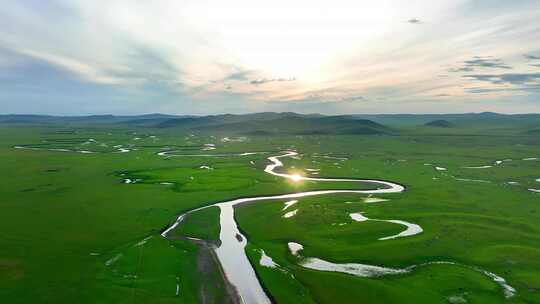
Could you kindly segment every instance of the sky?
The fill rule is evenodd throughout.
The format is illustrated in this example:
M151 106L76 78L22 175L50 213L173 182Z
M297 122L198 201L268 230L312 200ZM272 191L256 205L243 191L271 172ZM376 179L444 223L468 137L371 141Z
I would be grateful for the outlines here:
M4 0L0 5L0 113L76 115L164 113L177 114L196 114L243 113L267 111L334 114L369 113L461 113L465 112L540 113L540 0L375 0L292 1L188 0Z

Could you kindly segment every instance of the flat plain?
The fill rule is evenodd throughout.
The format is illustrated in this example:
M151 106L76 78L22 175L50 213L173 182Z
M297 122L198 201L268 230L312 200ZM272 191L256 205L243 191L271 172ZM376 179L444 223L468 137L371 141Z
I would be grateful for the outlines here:
M0 297L9 303L234 303L234 290L227 281L212 249L219 245L220 210L214 206L191 213L165 238L160 235L181 213L235 198L332 189L370 189L368 184L287 180L264 172L269 157L296 150L298 156L281 159L285 173L314 177L388 180L406 186L405 192L373 195L345 193L300 198L285 210L287 200L272 200L237 206L235 218L248 243L246 253L269 298L278 303L540 303L540 192L540 140L537 119L506 120L489 116L484 120L452 120L453 127L425 125L421 119L396 124L391 116L380 118L374 126L362 119L361 129L352 122L318 121L325 128L316 130L311 118L283 117L270 125L283 127L268 133L264 120L236 121L221 125L198 123L166 120L157 126L145 124L79 122L73 123L3 123L0 127L0 155L3 172L0 184ZM337 264L357 263L410 271L398 274L367 277L303 267L304 257L314 257ZM420 225L422 233L388 240L379 239L402 232L404 226L382 220L398 220ZM304 245L300 255L293 255L287 246L291 242ZM509 294L489 273L503 279L514 291ZM357 213L371 220L357 221L349 215ZM262 252L274 262L270 265L261 262Z

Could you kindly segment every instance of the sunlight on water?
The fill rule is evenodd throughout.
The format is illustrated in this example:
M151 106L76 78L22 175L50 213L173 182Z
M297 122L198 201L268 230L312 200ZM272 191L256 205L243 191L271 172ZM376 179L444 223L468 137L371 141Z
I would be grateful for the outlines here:
M292 181L297 182L302 180L304 178L299 174L292 174L290 177Z

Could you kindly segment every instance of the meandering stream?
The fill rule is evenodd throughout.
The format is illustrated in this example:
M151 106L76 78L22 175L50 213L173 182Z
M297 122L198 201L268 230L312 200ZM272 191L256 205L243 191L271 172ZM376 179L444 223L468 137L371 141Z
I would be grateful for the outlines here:
M234 199L198 208L178 216L174 223L162 232L161 236L166 238L169 232L176 228L185 218L189 214L215 205L220 208L220 237L221 245L214 250L228 280L235 288L243 303L272 303L260 283L253 268L246 255L245 250L247 239L240 231L234 217L234 207L239 204L254 203L259 201L280 200L289 200L285 205L284 210L295 204L298 198L330 194L347 193L370 194L397 193L405 191L405 187L394 182L372 179L330 178L319 178L276 172L276 169L283 167L280 158L290 157L294 158L298 156L298 152L288 151L281 155L267 157L270 164L265 167L264 172L269 174L296 182L303 181L330 182L355 182L374 185L371 189L363 190L319 190L268 196L258 196ZM356 263L338 264L313 257L303 257L299 265L308 268L323 271L332 271L367 277L405 273L409 272L419 267L437 264L446 264L463 266L482 273L501 286L506 297L512 297L517 291L507 283L505 279L493 273L475 266L463 265L448 261L434 261L398 269ZM374 221L382 221L406 226L406 230L398 234L381 238L378 240L389 240L394 238L411 236L423 232L419 225L399 220L370 219L359 213L350 213L351 219L358 222L369 220ZM174 151L160 151L158 155L166 157L210 157L245 156L269 152L254 152L223 154L178 154ZM26 146L14 146L15 149L42 150L61 152L74 152L86 154L104 152L58 148L45 148ZM304 248L300 243L288 243L291 254L301 257L299 253ZM264 266L271 267L277 265L261 250L261 260ZM111 153L127 153L133 150L117 145ZM463 167L469 169L485 169L493 167L493 165ZM216 149L213 144L204 144L203 151ZM176 296L180 291L180 278L176 277ZM106 265L110 264L121 257L121 253L107 261ZM385 200L374 198L367 198L365 202L376 202ZM494 162L495 166L512 160L506 159ZM456 180L483 182L489 181L455 178ZM124 179L124 183L136 183L137 179ZM144 245L148 237L139 242L136 246ZM528 188L529 191L540 193L540 189ZM347 158L339 158L322 156L326 158L345 160ZM447 171L442 167L434 167L438 171ZM306 171L318 173L318 169L308 169ZM539 158L525 158L522 160L536 160ZM201 168L211 170L210 166L201 166ZM290 212L291 216L295 215L296 210ZM92 138L86 142L96 142Z
M321 195L343 193L375 194L388 193L397 193L405 191L405 187L399 184L383 180L361 179L315 178L276 172L277 168L284 167L279 158L298 156L297 152L289 151L283 154L266 158L272 163L265 167L265 172L270 174L297 182L301 180L323 182L353 182L373 184L374 188L367 190L320 190L278 195L241 198L222 202L192 210L179 216L173 224L160 234L164 237L181 223L187 214L212 206L220 207L220 237L221 245L215 251L220 263L229 282L236 288L237 292L243 303L272 303L260 283L253 268L246 255L245 250L247 239L240 231L234 217L234 207L239 204L253 203L258 201L281 200L288 200ZM300 263L302 266L323 271L338 271L345 266L356 268L354 273L369 274L390 274L407 272L421 265L414 265L404 269L393 269L361 264L336 264L315 258L310 258ZM389 239L397 237L413 235L422 231L419 225L394 220L396 224L409 225L407 231L398 235L381 239ZM493 274L493 279L503 287L507 296L511 296L515 290L511 287L501 278ZM302 249L302 245L298 244L297 252ZM450 262L431 262L435 263L452 263Z
M271 163L266 167L264 171L270 174L296 181L302 180L324 182L349 182L370 183L374 185L374 189L368 190L320 190L270 196L262 196L243 198L223 202L212 205L219 207L221 211L220 218L220 224L221 228L220 235L221 246L216 249L217 256L228 279L233 286L235 286L240 297L244 303L272 303L264 291L245 253L244 249L247 243L247 239L239 230L236 222L234 218L234 205L268 200L291 199L329 194L344 193L376 194L385 193L396 193L404 191L405 187L396 183L381 180L363 179L314 178L275 172L276 168L283 167L283 163L279 159L285 157L298 156L297 152L289 151L282 155L267 157ZM178 217L174 224L161 233L164 238L168 233L179 225L183 220L187 214ZM191 213L211 206L208 206L187 212Z

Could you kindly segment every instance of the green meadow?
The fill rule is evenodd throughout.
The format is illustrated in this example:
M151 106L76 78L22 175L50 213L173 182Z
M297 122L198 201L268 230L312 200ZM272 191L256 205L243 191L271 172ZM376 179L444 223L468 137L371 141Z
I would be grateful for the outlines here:
M284 200L263 201L237 207L235 217L241 230L248 239L247 254L264 288L276 303L540 303L540 194L528 189L540 189L540 138L532 131L536 125L471 124L447 129L393 125L389 134L342 134L228 135L215 129L194 132L180 128L159 128L123 125L4 125L0 127L0 156L3 173L0 177L0 293L1 303L233 303L218 262L208 248L219 245L219 208L213 207L189 214L167 240L159 234L180 215L196 208L240 197L271 195L318 189L370 188L356 183L291 182L264 172L268 157L288 149L297 150L299 158L282 158L286 171L314 177L340 177L390 180L407 186L405 192L372 196L353 194L326 195L304 198L286 211L298 210L294 217L284 218ZM319 258L336 263L358 263L398 268L438 261L457 263L419 266L409 273L369 278L340 273L311 270L301 266L301 260L289 252L287 242L296 242L304 245L303 256ZM382 241L378 238L400 233L404 226L380 221L354 222L348 214L359 212L371 219L402 220L420 225L424 231L417 235ZM507 299L501 286L475 268L486 270L503 277L517 292ZM280 267L270 268L259 264L262 249ZM203 239L209 245L205 247L189 238ZM172 151L168 156L158 155L161 151ZM205 154L220 154L224 156L210 158ZM370 203L366 198L386 200ZM238 155L245 152L262 152L257 154Z

